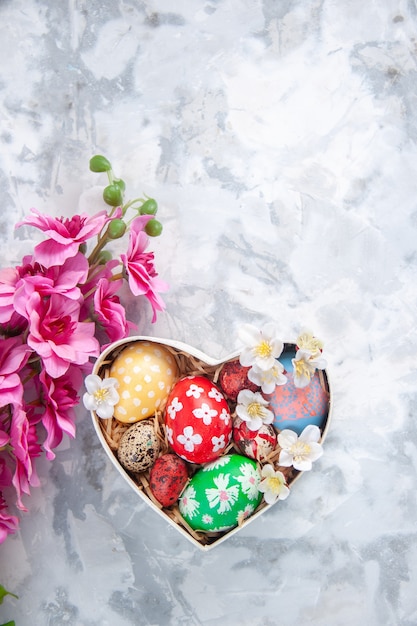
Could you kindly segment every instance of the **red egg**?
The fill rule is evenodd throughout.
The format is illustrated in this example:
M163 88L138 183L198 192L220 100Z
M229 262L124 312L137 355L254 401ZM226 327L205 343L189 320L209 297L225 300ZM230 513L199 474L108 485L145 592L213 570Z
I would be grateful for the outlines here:
M219 377L219 384L224 394L232 400L236 401L239 392L244 389L248 389L254 392L259 390L259 386L253 383L248 379L247 374L250 368L241 365L238 359L225 363L220 372Z
M212 381L202 376L188 376L177 382L171 391L167 403L165 413L165 420L167 436L174 452L184 459L192 463L201 464L210 462L221 456L230 441L232 433L232 422L228 405L222 393Z
M260 460L264 458L274 450L277 444L277 435L272 425L264 424L256 431L252 431L248 428L247 423L239 418L235 418L233 425L233 439L243 454L255 460Z
M157 459L151 469L150 474L149 485L152 493L158 502L165 507L173 505L178 499L188 479L188 474L186 464L183 460L176 455L168 453L163 455Z

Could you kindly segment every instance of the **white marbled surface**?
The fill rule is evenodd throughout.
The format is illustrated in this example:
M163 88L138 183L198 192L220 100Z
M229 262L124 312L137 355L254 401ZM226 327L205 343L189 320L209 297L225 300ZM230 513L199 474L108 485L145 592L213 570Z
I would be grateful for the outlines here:
M208 553L199 551L142 503L109 463L94 433L88 413L80 407L76 440L62 442L54 462L39 461L40 488L33 489L18 533L0 547L0 582L20 598L6 598L0 609L0 622L15 619L18 626L68 625L75 626L296 626L417 625L417 283L417 8L415 0L190 0L67 0L1 0L0 5L0 177L2 194L0 266L9 267L31 251L34 243L13 227L33 206L52 215L70 215L81 206L94 213L98 185L106 182L87 170L91 154L106 153L133 193L156 196L165 233L154 244L159 274L171 284L165 314L152 326L149 308L141 301L135 314L143 334L182 340L219 359L236 349L235 331L240 323L276 321L285 339L295 339L300 326L309 326L323 339L333 387L334 411L324 457L295 485L290 498Z

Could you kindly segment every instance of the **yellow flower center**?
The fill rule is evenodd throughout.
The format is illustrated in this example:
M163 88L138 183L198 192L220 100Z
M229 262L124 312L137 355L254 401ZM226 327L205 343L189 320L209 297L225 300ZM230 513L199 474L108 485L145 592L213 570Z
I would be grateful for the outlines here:
M304 349L311 351L312 356L319 356L323 347L323 342L310 334L306 333L297 338L297 343L298 347Z
M304 460L305 458L309 456L311 450L311 446L307 443L301 441L297 441L290 449L291 454L292 454L295 461L300 462Z
M268 478L268 486L269 490L273 492L275 494L279 494L280 491L283 483L281 478L276 476L273 476Z
M310 370L308 366L307 362L302 359L295 361L295 373L298 377L302 378L305 377L310 378L311 374Z
M262 417L264 414L264 406L257 402L250 402L247 407L247 411L249 415L251 418L258 417Z
M99 405L102 403L107 401L109 395L109 391L108 388L100 388L94 392L94 398L97 404Z
M269 342L265 340L263 340L255 347L255 352L258 357L265 358L270 357L272 353L272 348Z

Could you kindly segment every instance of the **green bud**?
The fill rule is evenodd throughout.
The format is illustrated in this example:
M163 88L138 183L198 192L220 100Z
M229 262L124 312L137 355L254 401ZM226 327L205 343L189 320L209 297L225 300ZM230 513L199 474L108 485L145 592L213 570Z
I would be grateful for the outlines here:
M157 213L158 207L157 202L152 198L147 199L142 205L139 210L140 215L154 215Z
M114 179L113 182L113 184L115 184L120 188L122 192L124 192L126 187L124 180L120 179Z
M111 206L121 206L123 203L123 194L121 189L118 184L114 183L104 188L103 193L103 198L105 202Z
M111 170L111 165L107 158L101 155L95 155L90 159L89 166L91 171L96 172L105 172Z
M99 254L98 261L99 264L104 265L112 259L112 255L110 251L106 250L102 250Z
M161 223L157 220L156 219L152 219L148 221L145 227L145 231L149 236L154 237L159 236L162 232L163 227Z
M115 239L119 238L123 236L126 230L126 223L121 219L113 219L109 224L107 230L107 234L111 239Z

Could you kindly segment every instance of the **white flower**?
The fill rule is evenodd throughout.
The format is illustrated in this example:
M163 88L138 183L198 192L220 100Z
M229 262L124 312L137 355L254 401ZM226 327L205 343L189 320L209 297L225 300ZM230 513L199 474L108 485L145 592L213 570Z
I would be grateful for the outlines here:
M249 499L252 500L257 498L259 489L258 488L260 481L260 475L258 469L250 463L244 463L239 467L241 474L237 479L240 482L243 493L248 496Z
M303 349L307 350L311 352L313 358L319 357L322 351L323 347L323 342L319 339L314 336L311 331L305 330L298 336L296 343L298 349Z
M194 409L192 412L195 417L203 420L204 425L210 425L213 417L214 417L219 413L214 409L210 409L210 406L206 403L202 403L201 407Z
M283 500L287 498L290 492L290 491L286 483L285 477L281 471L275 471L273 465L268 464L263 467L261 473L262 479L258 487L258 488L264 495L265 502L268 504L273 504L277 499Z
M165 426L166 430L166 432L167 438L170 444L173 445L173 429L168 426Z
M284 366L280 362L276 360L272 368L268 370L263 370L256 365L250 368L248 372L248 379L255 384L261 387L262 392L266 394L270 394L274 392L275 386L280 385L284 385L287 381L287 377L283 374L284 370Z
M276 328L271 324L267 324L260 330L250 324L245 324L239 329L238 334L240 339L245 346L241 353L239 360L241 365L245 367L256 365L263 370L268 370L273 368L276 359L281 355L284 346L282 341L276 337Z
M185 450L189 452L193 452L196 444L197 445L202 442L202 438L200 434L194 432L193 427L190 426L186 426L183 431L183 434L177 436L177 440L184 446Z
M116 390L119 382L114 378L110 377L102 379L97 375L91 374L85 378L85 386L87 390L83 397L84 407L91 411L95 411L100 418L107 419L112 418L114 411L114 407L119 401L119 395Z
M236 413L241 419L247 423L249 430L256 431L264 424L271 424L274 419L274 415L272 411L268 409L268 403L259 392L254 392L245 389L239 392L237 399Z
M282 430L278 436L278 445L282 448L279 458L279 465L286 467L293 466L295 470L304 471L309 471L312 467L312 463L322 456L323 452L323 448L318 442L320 438L320 429L314 425L308 425L302 432L299 437L294 431L287 429Z
M239 495L239 489L238 485L228 485L230 476L230 474L220 474L212 479L217 488L208 488L204 490L209 503L210 508L218 507L217 511L220 515L231 510L231 506L235 503Z
M212 398L218 402L221 402L224 398L220 391L217 388L213 387L212 387L208 394L209 397Z
M202 520L204 524L212 524L213 522L213 518L212 516L208 514L204 514L202 517Z
M294 385L299 388L304 388L309 384L311 379L314 374L316 369L324 369L326 366L326 360L320 356L316 357L313 357L311 351L304 349L299 349L294 359L291 360L294 368Z
M230 413L224 408L223 408L219 416L220 419L224 422L226 426L228 425L231 418Z
M251 516L254 511L254 506L248 503L244 509L239 511L237 517L239 526L246 519Z
M223 433L220 437L212 436L211 441L213 445L212 451L215 453L222 449L226 447L226 443L225 436Z
M205 390L202 388L195 384L191 384L187 390L186 392L186 396L189 397L193 397L197 399L200 398L201 393Z
M179 503L179 508L181 513L186 515L192 519L196 515L200 505L198 501L195 499L196 493L195 488L191 485L186 488L181 497Z
M171 402L168 408L168 413L170 417L173 421L176 417L176 413L182 410L183 408L183 404L179 401L178 397L175 397Z

